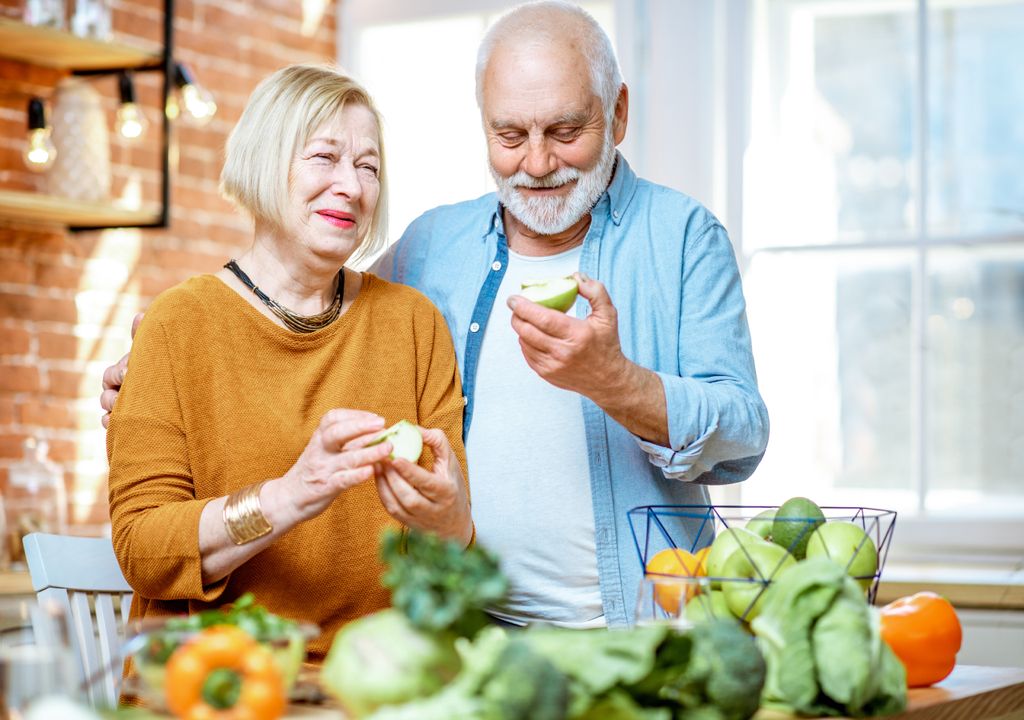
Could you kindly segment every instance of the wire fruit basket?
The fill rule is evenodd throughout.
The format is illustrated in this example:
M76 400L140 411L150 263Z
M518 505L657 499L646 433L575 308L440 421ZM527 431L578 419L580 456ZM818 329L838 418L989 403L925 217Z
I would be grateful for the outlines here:
M891 542L897 513L891 510L864 507L822 506L820 515L778 515L779 506L706 505L637 506L627 513L631 531L640 562L647 578L663 578L667 584L674 578L696 575L706 576L711 593L700 601L704 614L720 615L720 607L728 607L732 616L748 622L759 612L761 597L779 572L805 557L825 556L840 564L864 590L869 603L874 603L881 575ZM782 537L772 537L774 527ZM715 591L721 591L722 598L716 598Z

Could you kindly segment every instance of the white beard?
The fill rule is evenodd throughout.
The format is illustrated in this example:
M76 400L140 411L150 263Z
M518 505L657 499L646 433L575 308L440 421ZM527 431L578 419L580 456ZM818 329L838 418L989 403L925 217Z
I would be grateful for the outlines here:
M590 171L581 171L575 168L562 168L540 178L534 177L522 170L507 178L502 176L490 164L490 170L496 184L498 197L502 204L517 220L534 233L549 235L560 233L576 224L596 203L608 185L613 171L615 158L615 145L610 131L606 136L599 162ZM577 181L575 187L565 197L524 197L518 188L552 188L561 186L573 180Z

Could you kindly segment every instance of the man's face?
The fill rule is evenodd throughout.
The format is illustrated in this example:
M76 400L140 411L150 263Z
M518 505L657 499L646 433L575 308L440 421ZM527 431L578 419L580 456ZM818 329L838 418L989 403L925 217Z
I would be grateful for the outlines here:
M570 48L533 45L511 47L507 44L494 49L484 77L482 109L490 166L501 202L517 220L536 233L551 235L569 229L588 213L608 184L614 162L614 149L617 139L605 121L600 99L593 92L590 73L584 58Z

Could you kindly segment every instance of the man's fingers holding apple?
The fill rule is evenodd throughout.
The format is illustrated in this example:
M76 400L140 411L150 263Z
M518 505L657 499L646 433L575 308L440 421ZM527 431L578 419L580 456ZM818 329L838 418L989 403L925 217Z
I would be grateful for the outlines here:
M571 335L573 323L581 322L563 312L547 308L538 304L527 301L519 296L513 296L508 303L512 311L512 326L520 336L523 328L534 328L542 334L555 338L564 339Z
M604 284L599 281L590 278L582 273L578 272L574 274L578 284L579 294L587 300L591 307L592 314L604 312L610 310L614 312L615 308Z

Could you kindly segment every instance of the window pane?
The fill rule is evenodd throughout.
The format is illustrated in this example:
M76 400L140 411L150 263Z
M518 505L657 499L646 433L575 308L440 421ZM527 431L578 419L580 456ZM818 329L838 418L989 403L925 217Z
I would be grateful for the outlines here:
M929 489L926 502L929 509L940 510L1011 512L1024 510L1024 315L1024 248L994 250L970 249L935 251L929 255L928 380L928 435Z
M899 0L880 6L874 3L767 2L759 23L753 82L752 140L745 158L744 245L750 247L871 241L908 235L914 227L913 169L914 87L916 76L914 2Z
M1024 231L1024 122L1021 117L1024 106L1024 2L959 3L936 5L929 15L929 192L928 215L931 232Z
M487 191L490 180L487 170L485 145L475 100L474 70L477 45L486 27L486 15L480 14L368 27L359 34L358 73L379 106L385 121L386 161L390 179L390 237L396 240L414 218L431 207L476 197ZM416 62L396 62L397 57L419 58Z
M744 486L743 502L776 504L789 495L806 494L822 504L872 505L901 510L915 507L912 478L910 325L912 254L908 252L862 252L763 253L755 256L744 281L760 386L769 410L772 428L767 453L753 479Z

